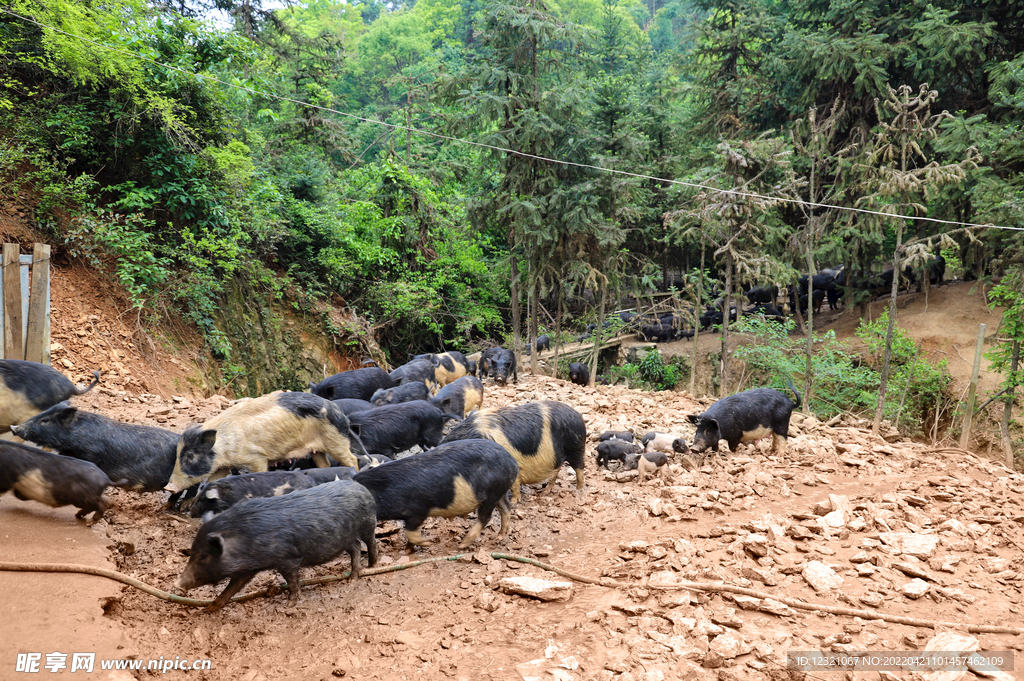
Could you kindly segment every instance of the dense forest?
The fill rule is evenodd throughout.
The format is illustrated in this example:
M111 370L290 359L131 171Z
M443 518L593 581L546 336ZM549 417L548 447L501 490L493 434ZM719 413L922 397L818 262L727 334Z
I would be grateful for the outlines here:
M993 298L1008 305L1000 367L1007 369L1024 333L1020 307L1024 173L1024 4L983 0L916 2L785 0L422 0L389 3L318 0L272 4L260 0L15 0L1 9L0 204L30 211L35 228L70 257L87 258L122 283L143 320L179 314L197 326L214 356L230 364L232 347L214 321L226 280L239 279L272 296L292 292L346 307L367 321L379 345L399 361L409 351L477 348L484 338L536 337L538 322L553 330L568 315L581 325L615 309L624 298L676 286L687 294L731 296L753 284L788 286L801 274L842 264L849 273L923 267L943 253L954 274L997 285Z

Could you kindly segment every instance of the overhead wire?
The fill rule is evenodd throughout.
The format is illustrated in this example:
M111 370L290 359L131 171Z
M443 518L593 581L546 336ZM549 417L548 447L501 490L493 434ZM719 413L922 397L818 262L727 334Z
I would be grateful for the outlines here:
M202 74L158 61L149 57L102 43L87 37L75 34L14 12L5 8L0 8L1 12L40 27L150 64L209 82L244 91L257 96L293 104L310 109L331 113L354 120L421 135L534 160L676 185L744 198L761 199L815 208L822 208L884 217L894 219L905 219L950 225L960 228L974 228L1016 231L1024 231L1024 227L1016 227L986 223L961 222L923 216L915 216L861 208L809 201L791 197L777 196L714 187L709 185L627 171L571 161L547 157L439 133L419 128L384 122L328 107L264 91L244 85L229 82L210 75Z

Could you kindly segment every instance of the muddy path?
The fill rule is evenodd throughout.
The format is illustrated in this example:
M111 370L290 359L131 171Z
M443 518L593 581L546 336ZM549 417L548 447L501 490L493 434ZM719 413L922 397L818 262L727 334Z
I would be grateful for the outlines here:
M96 650L116 657L210 659L210 671L170 672L168 678L267 680L286 679L621 679L783 679L787 650L911 650L924 648L937 630L801 611L771 601L670 588L678 581L723 582L785 598L931 620L1024 627L1024 477L973 455L872 438L855 420L826 425L796 415L786 454L773 455L766 441L710 458L694 471L675 461L673 478L636 483L636 473L598 470L588 443L586 488L577 494L571 471L563 471L553 492L541 495L531 487L514 510L510 537L496 541L496 520L464 559L304 589L299 604L289 607L283 594L234 605L212 614L174 605L93 576L0 574L0 587L19 596L6 602L0 629L0 679L30 677L12 673L16 652L62 650L86 642L75 632L92 631ZM111 563L119 570L167 591L185 564L199 521L160 511L167 493L143 494L112 490L113 508L90 530L33 502L0 498L5 559ZM692 438L685 416L709 405L681 392L646 393L614 387L581 388L561 381L525 376L516 387L485 387L485 405L494 406L544 399L562 399L583 413L592 440L606 428L671 431ZM231 404L223 397L195 400L97 389L77 403L115 418L181 430L189 421L206 419ZM502 580L525 575L562 583L566 579L533 566L489 558L489 551L521 555L593 578L610 578L624 585L616 588L575 583L567 600L546 602L505 592ZM410 554L397 523L378 527L381 566L453 554L471 519L431 519L423 530L436 544ZM1024 635L974 634L979 650L1017 650L1017 671L997 678L1024 678ZM305 578L346 571L348 558L302 571ZM90 678L147 679L159 672L97 672ZM89 536L85 553L60 541L65 536ZM262 573L247 591L280 582L276 574ZM190 595L212 598L219 590L206 586ZM878 672L858 672L850 678L878 679Z

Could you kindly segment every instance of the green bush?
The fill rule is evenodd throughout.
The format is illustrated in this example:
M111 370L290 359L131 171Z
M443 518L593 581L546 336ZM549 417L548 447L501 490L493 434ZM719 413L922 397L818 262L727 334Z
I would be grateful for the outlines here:
M680 356L672 358L669 362L665 361L659 350L654 349L647 352L639 362L633 363L626 363L620 366L610 367L607 371L608 379L614 384L622 381L627 387L645 390L670 390L675 388L678 383L689 377L689 369L684 358Z
M811 412L826 418L843 411L856 412L870 407L877 398L878 375L869 368L857 365L856 357L848 347L836 339L834 330L814 337L816 351L812 359ZM792 381L801 393L806 369L805 349L806 341L804 337L790 335L795 325L791 318L782 324L756 316L742 317L736 326L736 332L753 335L755 342L738 347L734 356L746 362L751 373L751 384L761 387L772 387L789 395L788 382Z

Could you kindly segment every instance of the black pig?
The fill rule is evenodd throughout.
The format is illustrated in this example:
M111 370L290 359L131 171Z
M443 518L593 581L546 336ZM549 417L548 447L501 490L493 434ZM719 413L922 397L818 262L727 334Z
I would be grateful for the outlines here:
M419 400L428 400L430 397L430 393L425 383L417 381L413 381L392 388L376 391L371 398L370 402L375 406L382 406L390 404L397 404Z
M501 385L506 385L509 377L511 375L514 383L518 383L518 374L516 358L512 350L505 349L491 359L490 362L492 369L491 374L497 383Z
M236 475L231 475L212 482L202 483L196 499L191 506L190 513L191 517L202 518L206 522L214 516L225 511L241 501L252 498L277 496L312 487L319 483L313 478L305 475L303 471L269 471L267 472ZM327 471L332 469L321 469Z
M94 463L113 480L127 479L129 488L138 491L151 492L163 489L168 482L174 467L179 434L162 428L122 423L101 415L77 409L65 400L20 425L12 426L12 431L17 436L57 451L61 454Z
M10 359L12 360L0 360L0 423L0 433L7 432L11 425L23 423L37 414L60 402L67 400L72 396L84 394L93 388L99 381L100 372L93 371L94 379L86 388L79 390L66 376L49 366L35 362Z
M590 377L590 372L588 367L583 363L571 363L569 366L569 375L570 381L578 385L585 386L589 385Z
M477 411L455 426L445 438L444 442L484 438L492 440L505 447L519 465L519 475L512 489L512 501L517 502L520 497L519 484L549 483L545 490L553 488L563 463L568 463L575 470L577 491L583 488L584 480L584 462L586 438L586 425L581 415L572 407L556 401L540 401L520 405Z
M378 367L368 367L339 373L326 378L318 383L310 382L310 390L313 394L328 400L342 399L347 398L352 399L369 400L377 390L394 387L395 383L388 373Z
M351 579L357 579L360 571L360 539L367 546L368 566L374 566L377 557L375 536L376 518L373 498L365 488L351 481L335 481L282 496L251 499L230 508L203 525L193 542L188 563L175 584L185 592L202 585L213 584L230 577L228 585L206 610L218 611L261 570L277 570L287 580L290 604L298 600L299 593L299 567L323 564L347 551L351 559Z
M599 443L596 449L597 455L597 466L607 468L610 460L624 461L627 454L636 453L640 451L640 447L634 443L626 442L619 439L613 438Z
M659 451L669 453L687 453L689 450L684 439L676 435L662 433L651 431L644 435L640 442L646 452L652 452Z
M634 434L629 431L613 431L609 430L604 432L598 437L598 441L603 442L612 439L616 439L631 443L634 441Z
M490 521L493 511L497 506L501 519L499 539L508 534L511 509L506 495L520 472L516 462L504 447L488 440L475 439L445 443L428 452L397 460L359 471L352 480L365 486L375 498L378 520L403 520L408 541L412 545L430 545L420 534L420 526L429 516L452 517L465 515L477 509L477 519L459 545L462 549L473 544Z
M346 416L352 413L372 409L375 405L366 400L347 398L331 400Z
M107 475L93 463L48 452L19 443L0 441L0 495L13 489L16 497L21 500L34 500L52 507L58 507L71 504L79 508L76 518L82 518L91 511L94 516L86 523L91 525L101 518L109 506L109 501L102 495L108 486L125 487L128 481L122 480L113 483Z
M777 390L764 388L751 389L720 399L702 414L688 415L689 421L698 427L691 448L698 453L708 450L718 451L718 442L722 439L727 440L730 450L734 452L740 443L754 441L769 435L773 436L772 451L784 455L790 418L793 410L801 405L800 395L790 383L790 388L796 397L795 403Z
M379 454L390 457L397 453L418 445L425 449L436 446L442 441L444 422L457 417L442 413L440 409L424 401L416 401L378 407L372 410L351 414L350 421L352 430L358 436L368 453Z

